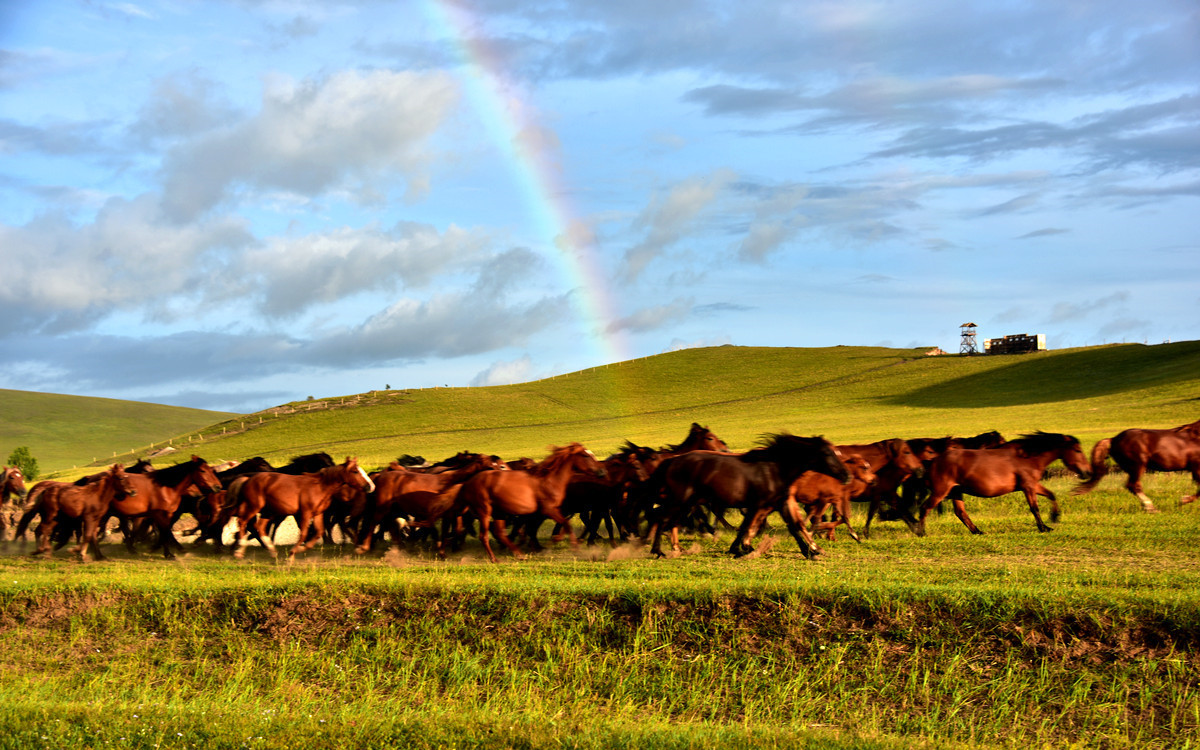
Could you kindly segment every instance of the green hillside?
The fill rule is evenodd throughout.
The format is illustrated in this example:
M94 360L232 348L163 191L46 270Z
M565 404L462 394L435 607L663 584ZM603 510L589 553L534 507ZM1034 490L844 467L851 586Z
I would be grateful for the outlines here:
M786 430L799 434L821 434L840 444L898 436L968 435L994 429L1013 435L1038 429L1072 433L1089 443L1126 426L1171 426L1200 418L1200 340L1152 346L1129 344L993 357L924 356L924 351L870 347L788 348L717 347L673 352L529 383L508 386L387 391L295 403L255 415L240 416L174 440L175 447L198 453L212 461L261 455L276 461L307 452L326 451L335 456L357 455L366 466L381 466L404 452L438 459L462 450L496 453L506 458L544 455L547 446L578 440L602 454L615 450L625 439L652 446L681 441L693 420L711 427L735 449L748 449L762 433ZM149 450L145 448L117 458L128 460Z
M5 459L16 446L27 446L36 459L43 474L84 464L161 440L226 419L229 413L128 401L0 389L0 460Z

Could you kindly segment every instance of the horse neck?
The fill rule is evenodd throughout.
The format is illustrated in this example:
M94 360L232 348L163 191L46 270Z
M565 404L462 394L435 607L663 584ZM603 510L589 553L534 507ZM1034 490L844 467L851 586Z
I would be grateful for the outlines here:
M567 485L575 472L574 459L568 458L552 468L544 474L540 473L534 474L539 480L540 487L552 494L558 496L565 494Z

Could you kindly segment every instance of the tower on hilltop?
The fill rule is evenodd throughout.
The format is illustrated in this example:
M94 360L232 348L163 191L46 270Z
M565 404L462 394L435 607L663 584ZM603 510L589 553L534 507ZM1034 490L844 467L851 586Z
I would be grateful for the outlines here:
M960 326L961 331L960 354L973 355L978 353L976 346L976 324L969 322Z

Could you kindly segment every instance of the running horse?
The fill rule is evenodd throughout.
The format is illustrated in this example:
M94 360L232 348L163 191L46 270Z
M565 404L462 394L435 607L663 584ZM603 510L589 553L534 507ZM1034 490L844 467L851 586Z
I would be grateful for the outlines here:
M23 498L28 494L24 482L24 478L20 468L16 466L10 467L5 466L0 477L0 505L7 504L12 497ZM4 538L9 521L5 513L0 512L0 539Z
M1128 476L1125 487L1140 500L1144 511L1152 513L1159 512L1143 489L1142 478L1147 471L1166 472L1190 471L1198 492L1181 498L1180 505L1194 502L1200 492L1200 420L1171 429L1147 429L1133 428L1125 430L1114 437L1101 440L1093 448L1091 456L1091 478L1072 490L1072 495L1080 495L1092 491L1107 473L1107 459L1109 455Z
M716 511L735 506L743 509L744 519L730 548L731 555L741 556L753 551L747 540L754 527L773 510L779 510L804 556L810 558L820 553L804 524L804 515L786 504L788 487L806 471L816 471L828 474L841 482L849 482L850 476L835 447L822 437L802 437L784 433L764 436L760 447L743 454L718 453L709 451L695 451L671 458L658 466L648 483L662 501L650 530L654 537L651 553L662 558L661 540L664 530L671 529L673 549L678 550L677 527L704 503Z
M102 519L107 515L112 501L136 494L136 490L129 481L129 476L121 464L115 464L106 470L70 483L47 480L36 484L29 494L30 507L22 518L18 531L21 536L34 516L41 516L37 531L38 545L33 555L50 554L55 527L62 517L76 521L81 526L80 545L73 551L85 562L88 548L93 551L96 561L105 559L99 548L97 538Z
M552 448L550 455L531 470L487 471L475 475L464 483L455 502L455 510L470 509L480 522L480 539L492 562L498 562L489 541L489 531L517 557L520 553L505 531L506 518L544 516L565 527L572 546L578 542L569 522L561 511L568 484L574 476L604 476L604 470L595 455L578 442Z
M193 455L190 460L173 466L144 473L128 472L128 480L136 493L112 500L109 513L122 519L147 518L158 532L158 542L166 559L175 559L173 548L182 550L182 546L174 535L172 527L182 512L190 512L194 515L202 515L192 491L194 487L203 495L213 495L223 489L217 474L203 458ZM126 536L126 545L130 553L134 551L134 535Z
M971 449L951 447L932 461L929 470L931 493L929 500L923 505L915 532L919 536L925 536L925 520L927 513L948 497L952 500L955 513L972 534L983 534L971 520L965 508L962 494L991 498L1017 491L1023 492L1040 533L1053 530L1041 518L1037 500L1038 495L1048 498L1052 504L1051 521L1058 521L1059 509L1055 495L1040 483L1046 469L1054 460L1060 460L1082 479L1088 475L1088 462L1077 438L1068 435L1038 431L993 448Z
M370 492L374 492L375 484L360 467L355 457L347 457L344 463L325 468L317 472L293 475L276 472L261 472L236 481L229 487L226 509L231 509L239 522L233 556L241 560L245 553L243 544L251 521L260 540L272 556L277 553L266 532L268 522L291 516L296 518L299 531L298 542L290 549L289 562L299 553L311 549L324 535L324 512L329 506L335 493L346 486Z

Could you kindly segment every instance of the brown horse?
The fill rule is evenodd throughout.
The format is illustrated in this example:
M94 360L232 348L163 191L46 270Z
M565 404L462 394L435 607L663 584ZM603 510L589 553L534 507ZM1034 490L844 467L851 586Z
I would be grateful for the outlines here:
M843 456L858 455L872 467L876 478L873 484L855 493L855 499L869 502L867 519L864 525L863 535L869 537L871 523L881 505L896 497L896 490L909 476L924 471L923 456L915 453L907 441L898 438L877 441L869 444L838 445L837 449ZM905 518L911 529L915 524L915 519Z
M773 510L785 509L784 520L804 555L810 558L819 552L803 524L803 518L785 505L788 486L806 471L817 471L829 474L840 481L848 481L850 476L833 445L822 437L801 437L784 433L764 437L760 447L743 454L716 453L707 451L695 451L671 458L660 464L648 484L662 500L648 534L654 536L652 554L662 558L661 539L666 528L672 530L672 547L678 552L677 527L703 504L722 510L729 507L743 508L744 519L729 550L737 557L753 551L747 541L756 516L763 518Z
M994 448L976 449L950 448L933 461L930 468L931 496L922 508L916 531L918 536L925 536L925 519L928 512L949 496L953 503L955 513L972 534L982 534L968 516L963 500L963 492L980 497L994 497L1022 490L1040 532L1052 531L1041 519L1036 497L1040 495L1048 498L1052 504L1051 521L1058 521L1059 509L1055 495L1040 483L1046 468L1055 460L1060 460L1081 478L1087 477L1088 463L1078 440L1073 436L1055 433L1036 432Z
M295 475L276 472L266 472L249 475L244 479L235 480L228 490L227 508L232 508L239 524L234 545L234 557L241 559L245 553L243 545L249 525L253 520L256 534L272 556L277 553L266 532L267 523L291 516L296 518L299 531L298 542L290 549L289 560L294 560L296 554L306 551L324 536L324 514L334 494L343 486L356 487L370 492L374 490L374 483L359 466L356 458L348 457L344 463L323 469L316 473ZM314 527L315 534L310 534L310 527Z
M535 466L532 471L489 471L477 474L466 482L459 493L455 507L472 511L480 523L480 539L492 562L498 562L487 536L489 531L517 557L521 555L505 531L505 519L517 517L544 516L565 527L572 546L578 543L570 524L561 510L568 483L574 475L603 476L603 469L595 455L578 442L566 446L553 448L549 456Z
M28 494L24 481L24 477L19 467L15 466L11 467L4 466L0 478L0 506L7 504L12 497L23 498ZM9 522L7 514L0 511L0 539L4 538Z
M1071 491L1074 496L1092 491L1107 472L1106 460L1110 456L1128 476L1125 486L1141 503L1145 512L1158 512L1153 503L1143 490L1142 479L1146 471L1165 472L1190 471L1198 493L1182 497L1181 505L1195 501L1200 493L1200 420L1171 429L1127 429L1112 438L1103 439L1094 446L1091 457L1091 478Z
M50 554L55 525L63 518L70 519L81 525L80 544L74 551L85 562L88 548L92 550L97 561L104 559L97 541L98 530L113 501L137 493L121 464L115 464L107 470L81 479L74 483L47 481L39 482L29 493L30 508L22 519L17 531L22 534L33 516L40 516L40 523L37 530L38 546L33 555Z
M166 559L176 558L172 548L183 549L173 533L173 525L184 510L197 515L197 503L192 491L193 487L205 496L222 491L222 485L217 475L204 459L193 455L190 460L167 468L141 473L128 472L128 480L136 493L113 500L109 513L126 521L143 518L148 519L158 532L158 542ZM130 552L134 551L134 535L126 536L126 545Z
M828 540L834 540L834 531L838 525L845 525L850 536L856 541L861 541L850 524L851 500L860 495L877 479L869 463L857 454L843 455L843 463L850 472L852 481L844 483L827 474L814 471L805 472L789 486L787 502L803 507L812 531L825 533ZM832 510L832 520L827 522L820 520L827 509Z
M1006 442L1000 432L993 430L970 437L915 438L907 441L915 454L921 458L927 471L933 459L953 447L975 449L998 447ZM928 471L908 477L903 481L901 498L888 498L890 512L888 516L880 515L881 520L905 519L906 523L915 520L912 515L930 495ZM937 510L940 515L943 511L943 506L939 505ZM910 523L910 530L915 527Z
M361 554L370 550L377 526L385 522L391 522L394 545L399 543L395 522L401 515L414 517L414 521L422 528L434 528L434 524L453 506L456 495L450 493L451 489L483 471L495 470L508 471L507 466L498 456L463 452L446 461L439 471L415 471L402 468L391 469L374 475L375 489L368 499L369 508L365 512L359 529L355 551Z

